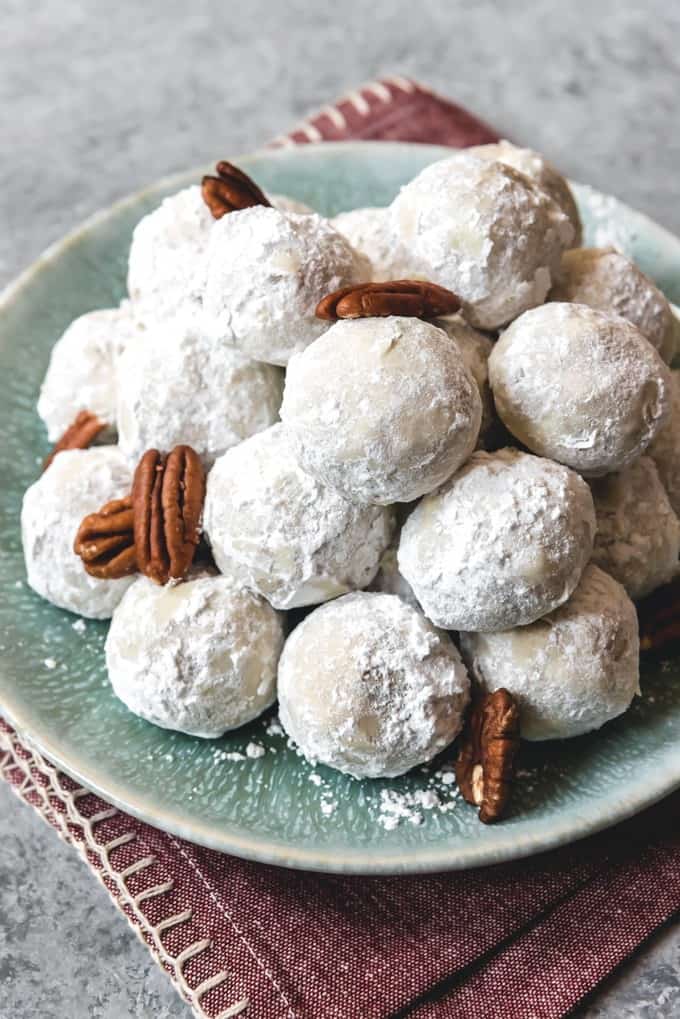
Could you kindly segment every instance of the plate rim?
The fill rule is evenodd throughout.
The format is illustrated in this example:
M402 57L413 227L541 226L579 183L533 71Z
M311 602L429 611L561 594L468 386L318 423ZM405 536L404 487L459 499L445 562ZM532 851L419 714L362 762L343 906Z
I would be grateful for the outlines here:
M615 825L649 807L680 787L680 754L657 765L658 780L650 793L648 776L626 784L626 792L613 802L609 793L606 798L606 811L602 810L604 797L590 799L587 810L571 814L545 832L521 834L510 825L503 840L499 826L487 848L475 841L469 848L458 846L448 851L444 841L432 846L376 854L367 849L308 849L264 836L253 839L237 832L217 829L195 818L188 822L173 813L160 811L143 797L131 802L116 782L87 768L85 774L69 752L62 752L48 734L33 733L31 723L3 697L0 704L1 713L21 738L78 782L137 819L176 836L248 860L300 870L369 876L410 875L469 869L523 858L580 840ZM191 179L197 179L207 168L202 165L162 177L91 214L63 236L50 244L21 272L8 282L0 293L0 316L35 278L82 237L116 215L121 210L162 189L186 186ZM230 157L245 165L259 158L278 159L296 158L305 152L325 152L330 158L339 150L428 150L435 160L453 151L450 147L406 142L346 141L256 150ZM647 215L621 202L648 229L667 243L680 247L680 239ZM577 185L597 194L604 194L588 185Z

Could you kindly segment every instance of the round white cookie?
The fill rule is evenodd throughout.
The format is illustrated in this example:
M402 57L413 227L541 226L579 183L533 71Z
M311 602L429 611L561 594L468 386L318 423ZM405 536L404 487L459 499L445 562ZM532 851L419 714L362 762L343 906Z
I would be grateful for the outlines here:
M200 185L192 185L164 199L158 207L141 219L134 229L128 263L128 291L131 299L156 318L172 315L186 302L197 302L200 297L202 274L202 261L215 221L203 198Z
M680 550L680 522L673 509L651 457L644 456L624 471L593 480L591 484L597 519L597 532L593 553L593 561L622 584L632 599L640 599L673 578L678 573Z
M308 759L359 777L386 777L398 775L431 759L452 741L460 731L469 694L467 673L449 636L437 631L425 617L396 596L355 592L315 610L293 632L286 642L279 666L279 704L281 723Z
M591 555L595 530L595 515L589 486L574 472L561 465L512 449L492 453L478 452L439 490L421 500L402 528L398 557L399 567L429 618L438 626L455 630L494 631L530 623L562 604L572 594Z
M680 371L674 370L670 372L671 382L670 392L671 400L670 416L647 448L648 455L654 460L661 480L665 488L674 511L680 518Z
M411 501L442 483L468 458L477 440L481 419L481 401L477 387L460 352L443 331L417 318L393 317L338 321L303 353L293 357L287 373L281 416L301 467L356 502L383 504Z
M551 197L568 218L574 230L572 243L575 247L581 243L582 226L577 206L573 194L565 177L542 155L530 149L518 147L507 140L502 140L497 143L492 143L466 148L466 152L484 159L503 162L519 171L531 179Z
M255 362L209 338L189 324L186 319L179 317L173 322L155 323L147 332L143 342L130 345L119 361L119 389L116 415L120 448L131 461L137 461L146 449L156 448L167 452L179 443L193 446L207 467L228 448L277 421L283 385L282 371L271 366Z
M129 302L123 302L120 307L92 311L81 316L72 322L52 348L49 365L41 389L37 407L38 413L46 426L50 441L55 442L72 423L80 411L89 410L110 427L109 433L115 428L117 391L116 378L117 360L121 352L130 341L143 334L144 326L133 317Z
M161 587L141 576L132 584L115 611L106 641L106 661L113 690L133 713L161 727L207 738L215 738L256 718L276 700L276 670L283 643L282 618L263 600L231 584L225 577L204 575L180 584Z
M461 633L463 654L472 674L484 691L491 692L504 687L518 700L521 737L530 740L560 739L579 735L597 729L626 710L639 690L639 647L637 615L633 604L620 584L593 564L586 567L579 586L567 602L549 615L527 626L494 633Z
M372 267L372 281L396 280L413 277L407 253L393 234L391 227L389 209L378 207L356 208L339 214L329 221L348 241L354 249L368 258Z
M219 570L267 598L277 608L284 609L318 603L367 585L375 575L382 553L390 541L394 525L392 511L380 507L358 506L345 500L339 493L304 473L294 459L281 425L275 425L228 451L217 461L208 476L203 525Z
M456 344L470 373L477 383L482 403L482 417L478 445L483 448L486 440L490 435L491 429L499 424L488 379L488 359L493 348L493 344L487 336L467 325L460 315L433 320L433 324L445 331Z
M509 326L495 345L489 360L489 377L498 414L511 433L534 453L562 462L584 474L594 476L625 468L641 455L667 419L670 401L670 372L660 357L635 326L621 318L577 304L551 303L525 313Z
M564 250L572 241L573 227L558 205L538 186L510 166L472 156L464 151L429 166L399 192L391 207L392 229L419 269L429 280L449 288L462 299L465 319L478 328L496 329L545 300Z
M648 277L627 257L613 248L599 248L585 249L575 248L562 255L560 273L550 294L550 300L582 304L606 312L617 314L633 323L658 352L666 363L670 363L675 353L676 343L676 322L667 299Z
M108 619L134 578L130 577L113 580L102 580L89 575L73 549L75 537L84 517L99 510L106 502L126 496L131 489L132 477L129 465L116 446L100 446L85 450L71 450L60 452L46 471L25 493L21 513L22 538L29 585L41 596L59 607L90 618Z
M327 323L315 317L315 309L322 297L334 290L370 279L370 266L327 221L315 214L288 215L272 208L258 206L226 215L215 224L204 264L205 278L203 301L206 328L214 338L239 350L246 356L273 364L286 365L294 352L302 350L327 329Z

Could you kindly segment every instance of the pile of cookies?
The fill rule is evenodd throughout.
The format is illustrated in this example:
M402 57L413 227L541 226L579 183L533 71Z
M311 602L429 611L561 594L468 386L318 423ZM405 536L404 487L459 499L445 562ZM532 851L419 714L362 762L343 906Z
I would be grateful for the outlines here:
M213 176L166 199L136 226L129 255L129 301L79 317L55 344L37 408L56 447L44 472L23 498L22 529L29 584L64 610L111 620L105 652L112 688L133 712L160 726L211 738L244 724L279 700L281 723L307 758L359 777L393 777L429 760L460 736L457 772L462 791L486 821L498 819L506 805L518 741L567 738L596 729L626 710L639 690L639 635L635 601L674 578L680 552L680 375L670 369L680 329L664 296L630 260L613 249L582 249L579 213L566 180L540 155L505 142L457 152L418 173L387 208L355 209L328 220L286 196L269 195L232 163L220 162Z

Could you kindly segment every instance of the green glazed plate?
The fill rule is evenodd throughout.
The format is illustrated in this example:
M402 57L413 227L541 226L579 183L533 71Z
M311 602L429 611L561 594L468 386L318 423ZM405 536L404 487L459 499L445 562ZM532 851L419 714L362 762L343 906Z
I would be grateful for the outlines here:
M314 769L294 752L269 716L219 740L205 741L158 729L133 716L111 693L102 656L107 625L88 621L82 633L74 617L42 601L26 586L19 532L21 494L35 478L48 445L34 407L51 346L70 320L88 310L114 305L124 296L127 252L134 224L166 195L200 178L198 172L161 182L99 214L49 250L0 297L0 431L4 458L0 493L0 711L22 734L68 773L131 814L195 842L244 857L297 868L354 873L412 873L470 867L524 856L577 839L637 812L680 785L680 661L645 660L643 667L643 695L626 715L587 737L553 744L525 745L511 814L503 823L486 828L456 795L455 786L437 785L449 809L421 810L419 825L409 816L393 827L383 825L385 795L428 789L436 769L418 771L397 780L357 782L321 767ZM383 143L345 143L257 153L238 160L266 189L299 197L327 215L357 206L386 204L412 175L450 150L426 146ZM576 188L589 244L613 241L625 248L675 302L680 301L680 242L643 216L585 187ZM260 758L244 756L250 742L266 749Z

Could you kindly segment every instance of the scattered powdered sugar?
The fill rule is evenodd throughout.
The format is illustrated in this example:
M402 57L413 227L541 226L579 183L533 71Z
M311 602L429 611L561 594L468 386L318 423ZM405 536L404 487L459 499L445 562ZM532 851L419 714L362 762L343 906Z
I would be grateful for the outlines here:
M327 796L329 795L323 795L320 801L320 805L321 813L325 816L329 816L333 814L337 807L337 801Z
M394 789L380 789L377 808L373 811L377 823L386 830L393 830L403 822L418 826L424 823L428 814L445 814L454 809L461 795L455 783L455 774L452 765L447 765L433 773L428 773L427 769L422 769L422 773L427 776L425 788L402 792Z
M49 670L53 670L57 667L57 663L55 659L49 657L45 659L43 663L45 667Z
M86 631L86 624L84 619L80 618L72 623L72 629L80 635L84 634Z
M277 717L274 716L266 721L265 726L265 731L268 736L284 736L285 734L280 722Z
M246 749L246 756L251 759L259 759L265 755L265 747L258 743L248 742Z
M236 762L244 761L247 759L245 754L237 751L220 751L216 756L216 760L219 762L225 761Z

